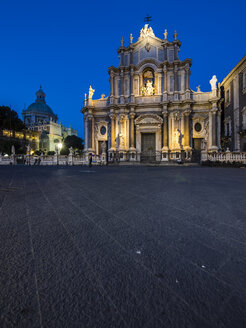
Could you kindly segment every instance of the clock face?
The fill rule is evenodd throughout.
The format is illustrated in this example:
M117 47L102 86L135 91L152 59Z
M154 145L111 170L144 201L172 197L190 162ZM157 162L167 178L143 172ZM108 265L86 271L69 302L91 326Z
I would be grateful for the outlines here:
M101 135L105 135L106 133L106 127L104 126L103 125L100 129L100 133Z
M196 132L200 132L202 128L200 123L197 122L197 124L196 122L194 127Z

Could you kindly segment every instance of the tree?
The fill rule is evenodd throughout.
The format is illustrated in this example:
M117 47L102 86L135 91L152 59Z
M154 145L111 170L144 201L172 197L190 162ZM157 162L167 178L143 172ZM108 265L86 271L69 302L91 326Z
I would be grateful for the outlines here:
M13 131L20 131L26 128L25 127L25 126L21 119L18 116L17 112L11 109L10 107L6 106L0 106L0 129L5 129Z
M73 147L74 150L82 151L83 147L83 140L80 138L74 135L70 136L67 136L64 141L64 148L66 149L70 149L68 148Z
M0 106L0 130L5 130L3 129L9 130L13 132L12 136L14 136L14 132L23 130L25 127L24 123L19 118L17 112L11 109L10 107L6 106ZM4 153L11 154L11 149L12 145L14 145L16 154L21 154L25 153L25 148L23 144L19 141L6 137L1 137L0 144L0 153Z

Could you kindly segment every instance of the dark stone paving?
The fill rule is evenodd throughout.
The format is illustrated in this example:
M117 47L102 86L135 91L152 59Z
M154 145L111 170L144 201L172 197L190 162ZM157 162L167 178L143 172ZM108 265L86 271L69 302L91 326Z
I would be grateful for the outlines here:
M127 327L203 328L208 327L246 328L246 224L245 197L246 169L162 167L98 167L89 169L84 167L19 167L0 167L0 327L60 327L104 327L108 328Z

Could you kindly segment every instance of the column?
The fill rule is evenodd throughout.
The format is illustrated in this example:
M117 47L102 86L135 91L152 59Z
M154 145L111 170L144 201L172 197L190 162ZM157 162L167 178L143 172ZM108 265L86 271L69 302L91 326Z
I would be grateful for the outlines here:
M92 148L95 152L95 129L94 118L93 116L91 121L92 127L92 134L91 132L92 138Z
M164 92L167 92L167 69L166 64L163 69L164 73Z
M91 149L92 147L92 118L90 115L88 118L88 124L87 122L88 126L88 149Z
M131 132L130 141L130 148L135 150L135 146L134 133L134 121L135 113L130 113L130 134Z
M114 94L114 74L111 70L110 77L110 85L111 91L110 92L110 96L113 96Z
M124 73L122 69L120 74L121 80L121 96L124 96Z
M84 116L84 129L85 143L85 150L89 149L88 148L88 129L87 120L87 116Z
M214 150L218 149L217 148L217 141L216 143L217 139L216 126L216 117L217 109L216 109L212 111L212 143L211 148Z
M113 114L110 115L111 123L111 149L115 149L115 115Z
M172 143L173 123L174 117L173 119L173 114L171 113L168 118L168 131L169 137L168 139L169 143L168 145L169 149L172 149Z
M143 83L142 76L143 75L139 74L139 88L141 90L137 93L140 95L142 95L142 91Z
M163 111L163 147L162 149L166 151L168 150L168 114L166 110L164 113Z
M165 44L164 49L164 61L167 61L167 47Z
M133 91L134 77L134 72L132 67L131 70L131 74L130 72L131 80L131 84L130 95L133 95Z
M217 117L217 145L220 150L221 148L221 110L218 110Z
M154 87L154 95L158 94L158 74L156 71L154 74L154 82L155 80Z
M189 67L187 67L185 68L186 74L186 91L190 90L189 89L189 78L190 72Z
M185 112L184 125L184 147L187 148L185 149L190 148L190 111L186 111L188 112Z
M212 144L212 113L210 110L209 115L209 126L208 141L208 149L211 150Z
M181 112L181 132L183 136L182 141L182 145L181 149L183 149L184 145L185 128L185 116L183 112Z

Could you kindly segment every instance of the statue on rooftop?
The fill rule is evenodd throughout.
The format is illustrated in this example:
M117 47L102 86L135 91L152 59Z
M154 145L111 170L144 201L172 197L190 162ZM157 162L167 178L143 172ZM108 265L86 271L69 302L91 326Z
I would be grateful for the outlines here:
M88 99L92 99L93 96L95 91L96 90L92 89L92 88L90 85L89 92Z
M165 40L167 40L168 33L166 28L165 30L164 35Z
M216 75L212 75L214 76L212 78L209 82L211 86L211 89L212 91L217 89L216 83L217 85L217 80Z
M150 27L148 27L148 24L145 24L144 28L141 29L140 34L140 39L142 39L148 36L155 36L153 32L153 29Z

